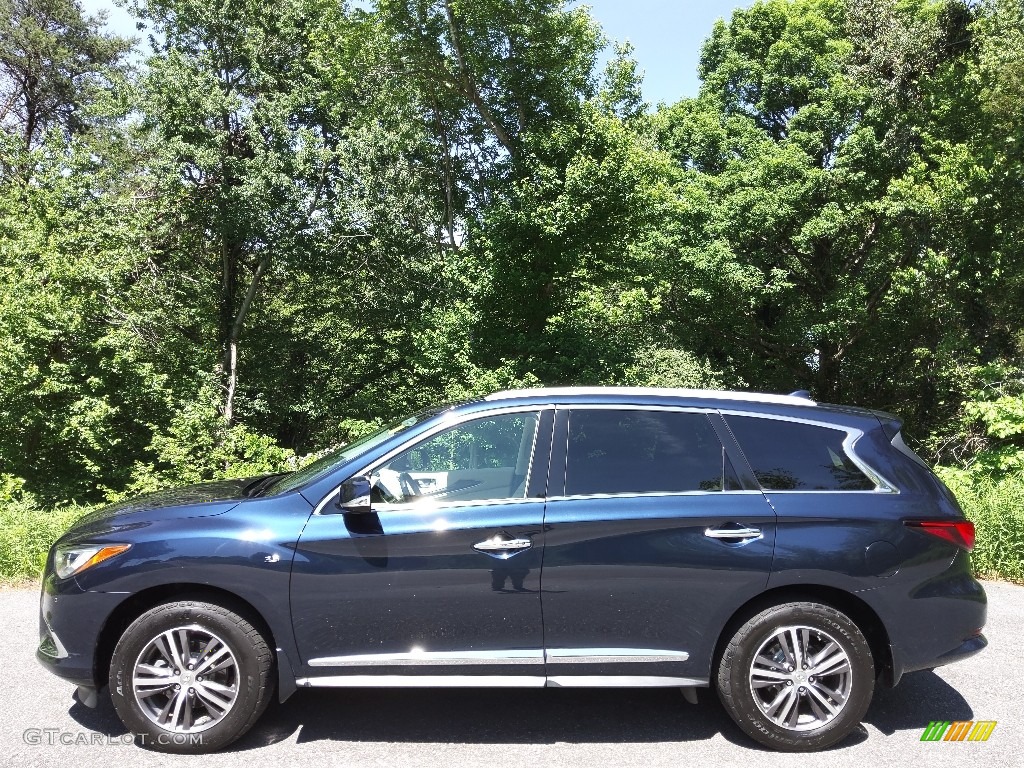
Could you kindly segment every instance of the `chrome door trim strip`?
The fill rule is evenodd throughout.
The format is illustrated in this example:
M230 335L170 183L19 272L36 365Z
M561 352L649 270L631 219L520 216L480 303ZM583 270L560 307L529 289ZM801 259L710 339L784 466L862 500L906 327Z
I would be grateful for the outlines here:
M575 649L571 648L546 649L546 662L554 663L650 663L686 661L689 657L688 652L662 649L602 648Z
M419 650L403 653L360 654L309 659L309 667L333 667L422 666L500 665L515 664L543 664L544 658L542 649L528 649L507 651L482 651L430 652Z
M564 663L653 663L686 661L689 657L688 652L662 649L600 648L557 648L544 651L540 649L528 649L504 651L452 651L432 652L417 650L400 653L363 654L326 657L310 659L308 663L310 667L442 666L523 664Z
M394 687L403 688L458 687L474 688L479 687L499 687L536 688L545 687L546 680L544 676L494 675L462 675L458 676L440 675L339 675L335 676L298 678L295 683L300 687Z
M590 688L643 687L707 687L709 683L708 679L684 677L654 676L626 676L610 675L606 676L568 675L566 676L552 676L547 678L547 687L586 687Z

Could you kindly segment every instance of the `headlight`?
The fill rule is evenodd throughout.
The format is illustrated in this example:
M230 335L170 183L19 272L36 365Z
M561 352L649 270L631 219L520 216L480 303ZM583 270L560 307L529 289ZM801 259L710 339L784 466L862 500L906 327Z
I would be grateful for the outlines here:
M129 549L131 544L115 544L113 545L72 545L59 547L55 553L54 564L55 572L59 578L64 579L89 568Z

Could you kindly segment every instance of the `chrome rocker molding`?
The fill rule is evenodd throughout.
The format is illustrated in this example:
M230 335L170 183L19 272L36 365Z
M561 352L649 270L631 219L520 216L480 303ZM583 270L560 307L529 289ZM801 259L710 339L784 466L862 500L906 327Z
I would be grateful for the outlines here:
M545 676L494 675L482 675L478 676L466 675L455 676L441 675L338 675L324 677L298 678L295 683L300 687L401 687L410 688L433 687L523 687L536 688L545 687L547 680Z
M705 678L615 675L601 676L559 676L477 675L337 675L321 677L300 678L296 680L296 686L309 688L330 687L392 687L415 688L447 687L462 688L493 687L539 688L546 687L708 687L709 681Z
M416 650L406 653L364 654L320 658L309 660L309 667L470 666L518 664L542 666L546 663L572 664L643 663L675 662L688 660L688 652L658 649L595 648L581 649L563 649L542 650L434 652ZM348 674L298 678L295 684L300 687L637 687L703 687L709 684L708 679L687 677L630 675L487 675Z

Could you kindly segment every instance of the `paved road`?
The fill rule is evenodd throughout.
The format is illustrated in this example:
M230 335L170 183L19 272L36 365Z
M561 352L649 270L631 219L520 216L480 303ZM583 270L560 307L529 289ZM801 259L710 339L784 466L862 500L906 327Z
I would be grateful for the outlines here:
M3 683L0 687L0 766L185 766L290 765L449 768L490 765L502 768L554 766L569 768L687 766L750 766L769 759L773 766L854 766L858 768L957 766L1024 766L1024 664L1021 659L1024 624L1024 587L989 582L989 649L961 664L906 676L895 690L878 692L861 731L828 752L809 756L770 754L748 741L706 691L697 707L686 703L677 690L523 690L301 691L283 705L273 705L256 727L227 752L209 756L167 756L135 747L117 719L107 696L94 711L71 700L72 688L43 670L33 658L37 634L37 592L23 589L0 589L0 655ZM936 720L998 720L989 742L923 743L918 740L926 723ZM25 730L40 735L43 744L26 744Z

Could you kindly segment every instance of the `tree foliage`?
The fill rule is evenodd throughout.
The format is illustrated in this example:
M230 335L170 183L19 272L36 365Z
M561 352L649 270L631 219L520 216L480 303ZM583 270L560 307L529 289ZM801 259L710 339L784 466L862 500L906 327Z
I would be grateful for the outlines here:
M814 397L898 411L929 458L967 465L989 478L1020 472L1023 286L1024 17L1017 0L759 0L715 25L702 49L700 94L652 110L643 102L639 70L628 45L616 46L603 72L595 67L607 42L586 8L558 0L381 0L374 4L313 0L138 0L131 9L153 33L135 69L125 65L132 43L110 36L72 0L0 0L0 419L0 470L12 504L89 503L164 484L281 470L407 410L516 385L571 383L812 390Z

